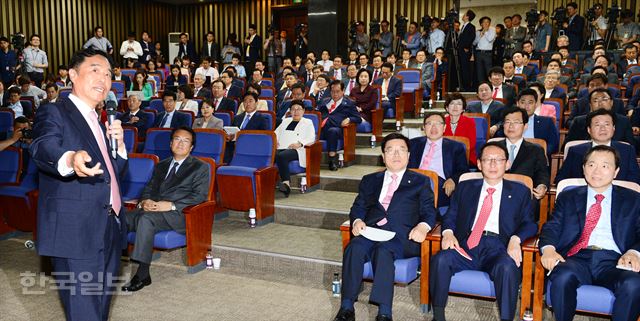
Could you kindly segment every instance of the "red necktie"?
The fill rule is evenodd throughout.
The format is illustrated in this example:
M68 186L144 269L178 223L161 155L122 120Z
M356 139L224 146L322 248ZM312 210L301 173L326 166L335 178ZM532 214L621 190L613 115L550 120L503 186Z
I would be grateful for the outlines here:
M595 197L596 201L589 209L586 216L585 225L582 234L576 244L571 248L567 254L567 256L571 256L579 252L580 250L585 248L588 244L590 236L598 222L602 212L601 203L605 196L601 194L597 194Z
M495 87L497 88L494 88L494 91L492 97L493 99L497 98L497 94L498 94L499 87Z
M226 89L225 88L224 97L227 97L228 91L228 89Z
M351 79L349 85L349 92L351 92L354 86L354 81L355 80Z
M114 169L112 165L111 159L109 155L102 130L98 122L98 115L94 112L90 112L89 117L91 121L90 127L98 144L101 154L105 162L108 173L110 177L110 182L112 208L117 216L120 212L121 206L121 202L120 193L117 180Z
M330 114L335 110L337 106L335 101L330 107L329 111L327 112ZM326 123L329 118L329 115L326 116L328 117L324 119L321 125L321 129L322 128L324 127Z
M469 249L473 249L478 245L485 228L492 209L492 196L495 191L495 188L487 188L487 194L484 199L479 215L478 219L467 241L467 245Z
M218 100L216 99L213 100L213 105L215 111L217 108L217 104Z
M377 69L374 71L373 80L376 80L378 77L378 71Z

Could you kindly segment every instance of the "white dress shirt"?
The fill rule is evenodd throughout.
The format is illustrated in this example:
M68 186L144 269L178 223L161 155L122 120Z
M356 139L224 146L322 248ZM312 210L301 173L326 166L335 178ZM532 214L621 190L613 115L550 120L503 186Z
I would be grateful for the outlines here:
M446 180L446 177L444 173L443 166L443 155L442 151L443 139L441 138L434 142L427 138L424 150L422 155L421 160L429 153L431 144L433 142L436 144L434 153L432 158L429 164L428 170L432 170L438 174L438 176Z
M489 231L494 233L499 234L500 231L499 226L499 213L501 201L501 197L503 186L503 181L500 181L497 185L493 186L489 185L486 181L484 181L478 202L477 209L474 220L474 227L478 219L482 206L482 205L485 198L488 194L487 189L491 187L496 189L492 195L492 206L490 214L484 229L484 231Z

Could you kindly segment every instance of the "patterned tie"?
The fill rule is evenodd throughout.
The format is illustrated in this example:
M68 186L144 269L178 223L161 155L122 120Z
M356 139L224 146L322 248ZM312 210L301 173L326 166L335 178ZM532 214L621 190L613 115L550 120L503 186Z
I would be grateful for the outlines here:
M324 90L320 90L318 93L317 100L318 102L321 101L323 96Z
M384 207L385 211L387 210L389 206L395 191L396 191L398 187L398 183L397 180L398 176L396 174L392 174L391 177L392 180L388 187L387 193L380 204ZM382 226L386 224L387 222L386 216L376 223L378 226Z
M378 71L377 69L374 71L373 80L376 80L378 77Z
M473 249L478 245L487 222L491 212L492 206L492 196L495 191L495 188L487 188L487 194L483 201L479 215L478 219L467 241L467 245L469 249Z
M436 147L437 146L435 142L431 142L430 145L429 150L427 154L423 156L421 163L419 167L420 169L427 170L429 169L430 162L431 162L435 153Z
M515 151L516 145L513 144L509 146L509 162L513 167L513 163L516 155L515 156Z
M351 92L354 86L354 79L351 79L349 83L349 92Z
M167 182L175 176L177 171L177 168L179 164L178 162L174 162L173 165L167 175L165 179Z
M107 148L105 141L104 135L98 121L97 114L94 112L90 112L89 117L91 121L91 125L90 126L98 145L103 158L106 164L107 170L110 177L110 183L112 207L113 211L118 215L120 211L121 207L121 200L119 188L117 180L115 173Z
M335 110L337 106L335 101L330 107L328 111L328 114L330 114ZM326 123L329 118L329 115L327 115L327 117L322 121L321 128L323 128L324 127Z
M338 74L339 74L337 69L336 71L335 69L334 73L334 77L335 79L339 79Z
M244 129L250 120L251 116L250 114L247 114L244 119L241 125L240 129Z
M596 194L595 197L596 201L589 209L586 216L585 225L582 234L576 244L571 248L567 254L567 256L571 256L579 252L580 250L585 248L588 244L590 236L598 222L602 212L602 208L601 204L605 196L601 194Z
M167 123L167 122L169 118L169 114L167 113L166 112L161 123L161 127L164 128L165 128L169 127Z
M214 111L215 110L217 110L218 99L214 99L213 102Z
M499 87L495 87L497 88L494 88L494 91L492 97L493 99L497 98L498 93L499 89Z

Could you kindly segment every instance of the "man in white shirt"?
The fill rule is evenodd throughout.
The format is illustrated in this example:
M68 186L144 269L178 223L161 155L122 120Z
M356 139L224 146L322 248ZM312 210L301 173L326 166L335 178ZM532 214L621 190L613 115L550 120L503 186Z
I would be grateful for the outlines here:
M207 56L202 59L201 67L197 68L195 74L197 75L199 74L203 76L205 80L204 86L209 87L213 81L214 81L219 78L219 74L216 68L211 67L212 59L212 58Z
M333 62L330 58L330 52L327 50L323 50L321 54L321 60L317 62L317 64L323 66L324 70L324 72L328 72L330 71L332 66L333 66Z
M139 57L143 55L143 51L141 46L139 42L135 40L135 36L136 36L135 32L130 32L128 35L128 39L122 43L120 50L120 55L125 59L133 59L137 61Z
M489 70L492 66L492 62L493 44L496 37L495 27L491 27L491 19L487 16L480 18L479 22L481 27L481 30L476 31L476 37L473 44L476 45L475 57L476 67L476 73L478 81L479 82L486 80L488 75Z
M444 47L445 35L444 31L439 29L440 23L440 18L434 17L431 23L430 28L428 41L427 46L428 53L431 55L434 55L437 48Z

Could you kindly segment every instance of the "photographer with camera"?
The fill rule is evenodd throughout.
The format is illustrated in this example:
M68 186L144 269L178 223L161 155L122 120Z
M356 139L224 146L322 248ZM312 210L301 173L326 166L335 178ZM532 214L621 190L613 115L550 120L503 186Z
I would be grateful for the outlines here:
M409 24L408 31L401 43L405 48L410 50L412 57L416 55L421 46L421 35L418 30L418 24L413 21Z
M14 82L15 78L15 71L17 64L17 55L15 51L10 48L9 39L3 36L0 39L0 81L3 82L6 87L10 86Z
M295 54L301 57L306 57L308 49L308 41L307 37L308 29L307 25L303 24L298 24L295 28L296 36L296 40L294 44L295 48Z
M382 52L383 57L387 57L393 50L393 34L389 30L390 24L388 20L382 20L380 23L381 32L373 36L374 39L378 41L378 47Z
M637 24L633 20L633 13L630 9L625 9L621 14L621 18L622 22L617 25L617 30L614 36L616 41L618 42L618 48L623 48L637 40L640 33L640 29Z
M269 71L275 76L280 69L282 64L283 50L282 41L278 30L273 29L273 24L271 24L268 31L270 36L265 40L263 47L267 52L267 60Z
M427 48L428 53L432 56L434 55L437 48L444 47L445 37L445 33L439 28L441 21L438 17L433 17L430 23L430 30L428 31Z
M549 51L551 41L552 31L552 26L548 23L547 18L549 14L544 10L540 10L538 17L538 23L535 28L535 52L541 53L545 53Z
M365 32L365 26L363 21L357 21L351 28L350 32L351 40L350 48L355 49L360 54L367 54L369 50L369 44L370 40L368 35ZM355 25L355 35L353 32L353 28Z
M603 15L603 8L602 4L596 3L587 12L587 19L590 24L590 37L588 43L591 48L594 46L596 41L603 39L606 37L608 25L607 20Z
M583 32L585 24L585 19L578 14L578 6L576 2L571 2L566 5L566 12L568 15L568 21L563 22L562 25L564 32L568 37L569 41L568 47L569 51L577 51L581 50L584 42L583 36Z
M10 133L9 137L5 140L0 141L0 152L10 146L23 147L18 145L24 144L29 145L32 139L32 130L27 118L23 117L19 117L14 120L13 132Z

